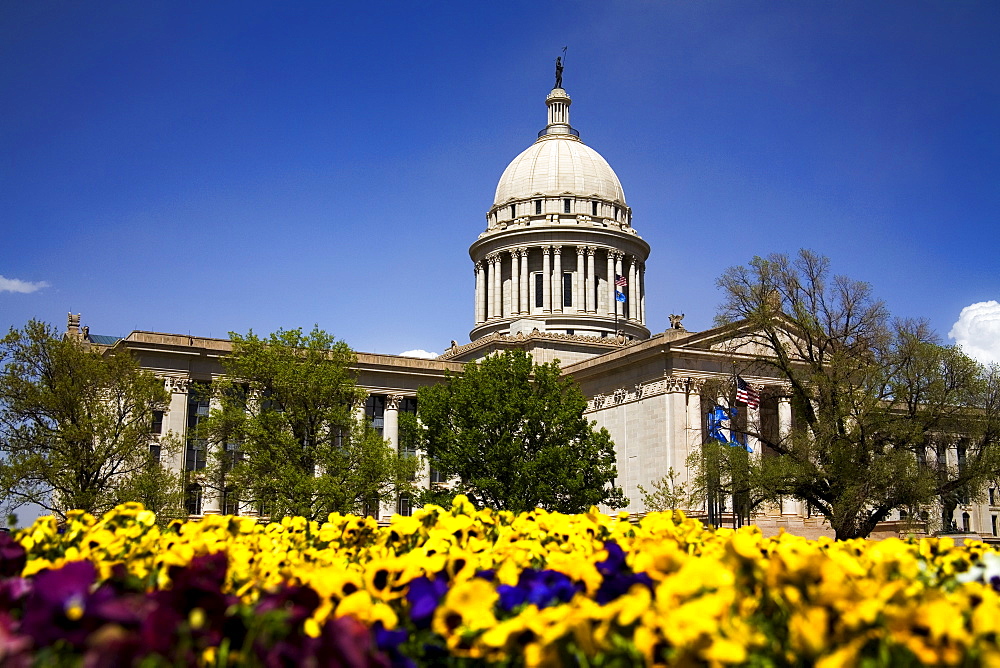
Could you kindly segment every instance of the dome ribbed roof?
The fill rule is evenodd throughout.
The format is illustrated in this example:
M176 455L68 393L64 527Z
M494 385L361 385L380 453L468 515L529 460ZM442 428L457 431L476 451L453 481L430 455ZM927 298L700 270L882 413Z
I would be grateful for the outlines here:
M625 204L625 197L620 181L606 160L598 153L574 137L562 135L549 135L540 139L514 159L503 172L496 190L494 206L502 205L513 199L527 199L538 195L547 196L560 196L567 194L582 197L595 197Z

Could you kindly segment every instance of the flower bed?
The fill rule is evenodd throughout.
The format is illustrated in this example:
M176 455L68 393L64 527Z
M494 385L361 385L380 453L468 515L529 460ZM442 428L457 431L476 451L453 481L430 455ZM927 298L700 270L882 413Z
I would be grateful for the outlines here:
M817 665L996 664L1000 661L1000 555L980 543L956 548L950 539L814 542L786 534L765 539L753 528L713 531L682 515L650 514L637 524L595 512L582 514L478 512L461 496L450 509L428 506L381 529L369 518L333 515L323 524L293 518L262 526L249 518L213 516L197 522L175 522L161 531L151 513L135 505L122 506L99 519L77 512L61 527L48 517L10 538L0 537L0 664L7 665L213 665L622 665Z

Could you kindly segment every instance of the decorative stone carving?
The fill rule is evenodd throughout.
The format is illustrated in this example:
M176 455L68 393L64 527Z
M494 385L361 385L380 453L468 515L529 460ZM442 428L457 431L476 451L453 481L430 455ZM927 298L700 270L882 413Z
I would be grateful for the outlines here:
M187 394L189 391L190 379L177 377L168 376L164 378L164 386L166 391L172 394Z
M682 331L686 331L681 322L684 318L686 314L669 314L670 329L678 330Z
M672 376L664 380L665 391L670 393L685 392L688 388L688 379Z
M614 403L619 404L626 400L627 392L624 388L620 388L614 391L613 398Z
M400 403L403 398L403 395L393 394L395 395L389 395L386 397L385 410L396 410L398 411Z

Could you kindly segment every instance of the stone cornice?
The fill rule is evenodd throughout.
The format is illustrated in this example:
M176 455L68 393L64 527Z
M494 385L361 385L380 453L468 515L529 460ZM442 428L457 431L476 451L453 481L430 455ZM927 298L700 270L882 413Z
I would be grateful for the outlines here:
M620 343L616 338L595 336L573 335L551 332L533 332L526 334L520 332L513 336L503 333L495 332L486 335L470 343L449 348L438 358L442 360L448 360L487 346L493 343L510 346L517 346L535 341L561 341L601 347L606 350L619 349L629 345L635 345L638 341L630 341L625 344Z
M660 395L675 393L699 394L708 379L721 377L716 375L686 376L675 376L671 375L646 382L617 388L612 391L598 394L588 400L587 412L591 412ZM782 397L787 389L783 383L767 384L752 382L750 386L763 395L776 396Z

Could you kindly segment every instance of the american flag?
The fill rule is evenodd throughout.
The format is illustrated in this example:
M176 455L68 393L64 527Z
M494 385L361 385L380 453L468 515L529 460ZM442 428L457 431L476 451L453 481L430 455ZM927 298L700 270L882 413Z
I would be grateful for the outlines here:
M627 280L625 276L620 275L616 275L615 285L618 287L624 287L628 285Z
M737 383L736 400L746 404L748 408L755 409L759 408L760 402L760 394L755 390L738 375L736 379Z

